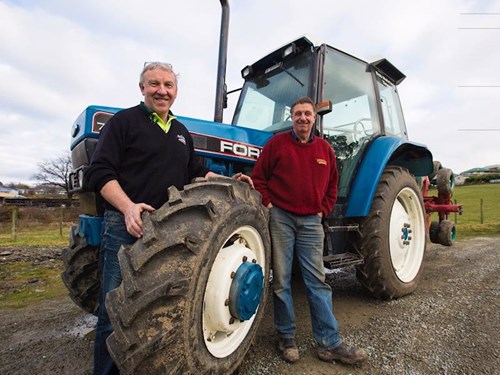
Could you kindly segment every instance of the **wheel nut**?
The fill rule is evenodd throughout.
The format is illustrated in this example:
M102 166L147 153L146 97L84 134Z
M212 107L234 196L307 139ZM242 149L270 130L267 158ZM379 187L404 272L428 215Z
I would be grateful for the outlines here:
M224 303L225 306L228 306L229 304L229 299L226 299Z
M243 256L242 260L243 264L245 261L246 263L248 259L247 256Z
M233 273L232 271L230 277L234 279L235 275L235 274L234 270Z
M232 316L229 321L229 324L233 324L235 320L234 319Z

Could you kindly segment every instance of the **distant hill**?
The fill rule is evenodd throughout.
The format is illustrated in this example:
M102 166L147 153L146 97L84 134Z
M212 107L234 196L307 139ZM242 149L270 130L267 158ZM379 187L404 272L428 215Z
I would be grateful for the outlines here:
M500 164L495 164L497 165L493 165L482 167L473 168L462 172L459 174L463 175L466 175L482 173L500 173Z

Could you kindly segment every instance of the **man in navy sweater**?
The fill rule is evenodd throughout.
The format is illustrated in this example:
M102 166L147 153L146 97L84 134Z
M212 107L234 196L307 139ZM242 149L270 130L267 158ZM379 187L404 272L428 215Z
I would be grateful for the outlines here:
M295 340L296 327L291 288L292 265L295 252L303 276L311 315L313 336L318 346L318 357L325 362L337 360L350 364L361 364L368 359L366 351L349 346L343 342L340 336L338 323L333 313L331 288L325 281L323 261L324 232L321 219L331 212L336 201L338 176L334 151L328 143L321 138L314 135L312 131L316 116L315 105L309 97L298 98L291 108L292 131L274 136L265 146L254 168L252 177L256 188L262 195L262 202L270 211L270 229L272 242L274 315L275 324L279 339L278 347L284 359L291 363L299 361L299 353Z
M177 120L170 110L177 96L177 77L170 64L155 62L146 64L140 76L139 86L144 99L139 105L120 111L111 118L103 128L90 166L85 175L89 187L102 195L105 208L100 258L101 276L98 317L94 350L94 375L119 374L107 349L106 340L113 330L105 306L105 294L121 285L121 273L117 255L121 245L133 243L143 235L143 225L140 214L144 211L152 212L168 201L168 187L173 186L181 189L195 177L210 177L218 175L209 171L195 154L192 137L182 123ZM237 179L247 182L253 187L252 181L248 176L238 174Z

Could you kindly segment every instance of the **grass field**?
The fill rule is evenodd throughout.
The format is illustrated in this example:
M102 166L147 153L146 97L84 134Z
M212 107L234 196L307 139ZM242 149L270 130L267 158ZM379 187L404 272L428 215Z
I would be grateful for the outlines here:
M3 223L0 226L0 248L3 246L19 246L52 247L60 247L62 248L68 245L69 232L71 224L67 223L63 224L62 229L59 224L31 225L26 225L18 224L14 236L12 229L12 225Z
M16 262L14 263L0 264L0 309L5 308L20 308L45 299L62 296L68 293L61 279L62 264L55 263L49 263L42 266L33 262Z
M476 236L480 235L495 236L500 235L500 184L483 184L480 185L456 186L454 192L452 199L463 206L463 214L456 216L457 238ZM455 221L455 214L451 214L449 218L451 221ZM434 190L430 194L438 194ZM481 208L481 199L482 201L482 211Z

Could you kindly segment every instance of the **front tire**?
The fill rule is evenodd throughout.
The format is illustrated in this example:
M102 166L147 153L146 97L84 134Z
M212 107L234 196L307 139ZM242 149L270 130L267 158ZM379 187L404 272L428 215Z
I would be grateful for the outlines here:
M267 210L262 206L260 195L245 184L224 177L188 185L180 192L174 188L169 189L169 202L153 213L144 215L144 236L133 245L124 247L118 252L122 276L122 285L108 294L106 306L115 331L108 339L108 348L122 374L230 374L239 366L250 347L263 314L267 295L270 266L270 242Z
M406 169L399 167L387 167L382 175L373 200L370 214L360 222L360 235L354 245L364 258L364 264L357 267L357 278L366 289L376 297L388 299L401 297L413 292L416 288L422 272L423 258L426 246L426 231L424 206L420 190L414 178Z
M72 226L70 230L69 248L62 249L62 257L64 264L64 270L60 276L69 292L70 298L81 308L85 311L96 316L99 303L100 276L98 264L99 262L99 247L91 246L86 243L85 238L81 237L78 232L78 227Z

